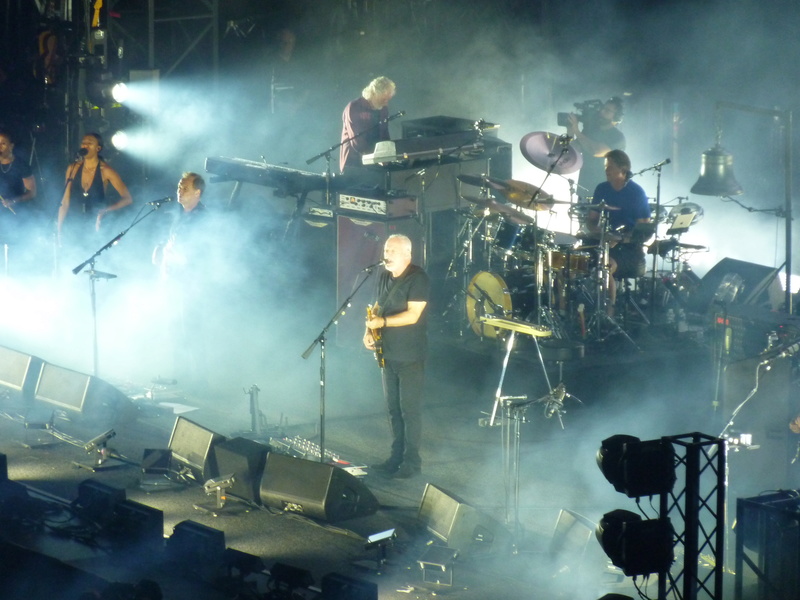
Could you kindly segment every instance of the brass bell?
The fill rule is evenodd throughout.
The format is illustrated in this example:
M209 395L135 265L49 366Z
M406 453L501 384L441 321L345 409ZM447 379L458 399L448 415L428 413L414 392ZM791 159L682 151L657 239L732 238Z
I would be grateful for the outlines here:
M736 181L732 168L733 157L717 143L714 147L703 153L699 178L690 190L692 194L722 197L743 194L742 186Z

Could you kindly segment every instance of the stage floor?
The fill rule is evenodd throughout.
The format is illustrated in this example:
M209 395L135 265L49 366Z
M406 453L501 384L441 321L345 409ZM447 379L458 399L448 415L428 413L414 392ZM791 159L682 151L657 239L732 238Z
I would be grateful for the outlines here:
M79 443L26 448L43 435L10 418L0 419L0 451L7 456L9 478L41 492L47 502L75 500L79 484L88 479L125 490L128 499L163 510L165 536L179 523L190 520L224 531L226 546L261 557L269 570L276 562L309 570L317 587L325 573L335 572L377 583L380 599L450 597L463 599L559 597L591 600L611 591L636 596L629 579L621 580L605 567L605 557L591 532L581 544L553 557L548 550L561 509L569 509L596 523L604 513L617 508L637 510L634 501L614 491L596 465L595 455L603 438L622 433L649 439L695 432L717 435L727 423L730 401L713 406L716 378L711 352L698 334L682 335L654 328L636 335L636 346L620 336L587 345L584 359L563 362L561 374L567 393L562 414L548 416L547 403L530 403L519 423L519 475L504 467L510 454L501 437L502 427L481 426L492 411L504 357L498 341L438 334L434 326L426 392L422 475L409 480L392 480L367 470L362 481L381 503L377 513L332 524L256 507L215 517L192 506L209 500L201 486L155 492L141 486L143 474L137 465L96 473L74 466L74 462L92 462ZM177 385L156 387L150 399L139 394L152 384L127 382L125 390L138 410L136 419L113 425L116 435L108 444L138 465L146 448L166 448L177 414L230 438L251 428L251 416L243 390L209 394L188 393ZM356 466L383 461L388 447L388 427L382 406L377 367L369 354L331 351L328 402L335 404L325 420L325 447ZM145 576L160 582L168 598L225 598L225 592L206 583L206 575L155 563L142 568L139 561L113 560L103 548L53 535L52 528L27 528L6 528L6 540L34 549L110 581L134 582ZM427 482L448 491L500 526L495 537L515 542L486 553L460 556L443 572L423 572L419 564L433 539L416 517ZM767 446L730 456L729 502L770 489L798 486L797 468L770 468L778 459ZM287 400L264 393L262 437L287 435L319 443L320 415L310 410L298 419ZM548 388L533 345L527 342L512 352L501 393L537 399L545 396ZM398 538L388 549L386 563L378 568L376 549L365 549L366 536L394 528ZM53 426L84 442L102 432L101 425L55 420ZM349 391L336 374L346 370L366 383ZM559 366L549 361L546 368L552 386L559 382ZM17 404L8 397L2 411L13 418ZM769 398L758 398L758 410L770 412ZM431 578L444 580L453 574L452 586L433 582ZM643 509L652 516L656 509L642 502ZM649 582L648 594L656 594L655 581ZM786 436L781 449L797 441ZM736 421L737 432L748 423Z

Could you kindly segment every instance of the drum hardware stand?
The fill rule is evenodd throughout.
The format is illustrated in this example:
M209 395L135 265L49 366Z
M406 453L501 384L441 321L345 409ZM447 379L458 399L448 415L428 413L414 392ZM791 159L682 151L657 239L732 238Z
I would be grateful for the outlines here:
M550 417L557 414L563 428L561 417L564 399L568 396L564 384L560 382L556 389L552 389L537 338L552 334L545 328L522 321L492 317L481 317L481 320L492 326L509 330L500 378L491 415L486 425L494 426L498 411L502 411L501 424L502 428L501 437L503 452L503 465L505 496L505 523L514 522L514 552L517 553L521 537L521 526L519 517L521 424L525 422L525 414L529 406L534 403L545 403L545 417ZM518 332L530 335L534 340L549 393L538 400L528 400L527 396L502 396L502 389L511 352Z
M442 317L446 317L455 306L459 306L457 317L459 325L458 334L461 338L464 334L464 324L467 320L465 300L469 284L470 269L473 264L474 253L474 238L476 234L485 223L486 215L482 216L475 227L473 228L474 216L470 213L465 220L456 238L458 240L463 239L460 248L453 256L445 276L446 280L458 277L455 266L458 261L462 262L460 272L461 284L442 313Z
M657 230L658 220L660 216L661 178L663 166L671 163L671 159L668 158L652 166L642 170L632 176L640 175L651 170L655 170L657 175L656 202L655 208L656 214L656 226L655 233L658 240ZM650 317L648 324L655 319L655 303L654 301L656 293L656 265L657 255L654 254L652 265L652 272L650 290L650 305L649 309Z
M607 214L604 210L600 210L600 227L601 237L599 245L601 252L598 263L597 270L595 309L586 326L588 332L594 333L594 339L601 342L607 340L609 336L615 333L620 333L632 344L637 351L641 351L637 344L607 312L609 267L610 262L609 247ZM602 336L602 327L604 323L611 326L611 330L607 336Z
M319 443L320 453L320 462L325 463L325 399L326 377L326 343L328 330L337 323L340 317L345 315L346 310L351 306L352 300L361 288L371 276L377 266L381 263L363 269L367 274L354 288L352 292L344 301L321 331L302 355L302 359L307 359L318 345L320 346L320 367L319 371L320 403L319 412L320 423L319 431L320 439Z

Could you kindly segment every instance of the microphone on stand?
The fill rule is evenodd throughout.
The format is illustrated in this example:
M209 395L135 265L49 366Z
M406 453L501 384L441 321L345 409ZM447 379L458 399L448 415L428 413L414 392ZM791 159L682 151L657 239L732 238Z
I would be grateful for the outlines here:
M376 267L383 266L384 266L386 261L382 260L374 264L364 268L361 272L366 272L374 270Z
M161 204L175 201L173 197L165 197L157 200L154 200L146 203L147 205L151 205L157 207L161 206Z
M88 150L85 148L80 148L75 154L75 158L76 160L80 160L88 154Z

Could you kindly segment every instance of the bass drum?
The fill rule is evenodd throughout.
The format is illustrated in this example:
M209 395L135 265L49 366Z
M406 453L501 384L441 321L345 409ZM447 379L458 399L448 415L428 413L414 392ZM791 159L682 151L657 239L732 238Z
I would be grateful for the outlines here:
M521 269L507 272L505 279L499 275L485 271L481 271L473 277L467 289L466 298L466 313L471 329L480 337L496 338L501 330L481 322L480 317L486 315L492 315L502 317L524 318L533 310L536 290L535 274L531 271Z

